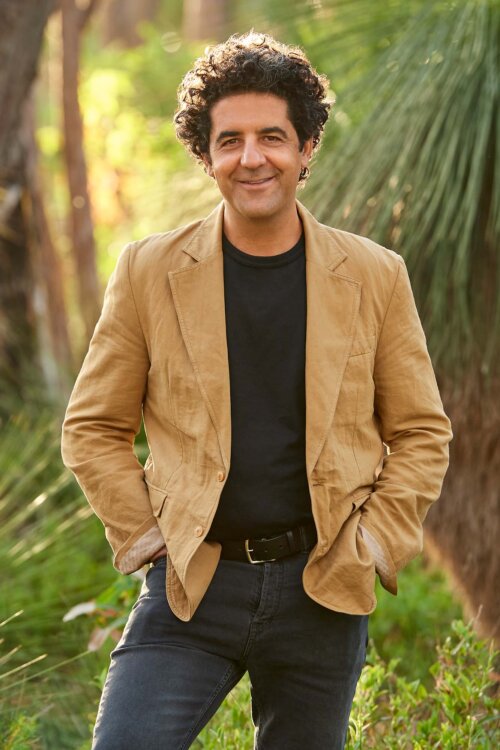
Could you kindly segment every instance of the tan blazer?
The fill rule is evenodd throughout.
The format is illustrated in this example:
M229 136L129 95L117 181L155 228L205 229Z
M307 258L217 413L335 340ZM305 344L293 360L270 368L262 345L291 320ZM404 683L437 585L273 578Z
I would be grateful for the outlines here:
M223 208L223 203L204 220L129 244L122 253L107 288L103 310L69 403L63 430L62 455L104 525L117 570L127 574L144 565L165 542L168 550L166 589L171 610L182 620L190 620L211 581L220 557L220 544L205 540L230 468L231 442L230 391L224 305L222 236ZM422 522L431 503L438 498L448 462L448 444L452 436L449 420L444 413L403 258L365 238L319 224L300 203L296 203L305 231L307 299L306 379L306 467L318 540L311 552L302 579L307 595L327 608L348 613L370 613L375 607L374 585L376 571L387 590L397 593L396 573L422 549ZM143 415L150 451L144 470L133 453L133 443Z

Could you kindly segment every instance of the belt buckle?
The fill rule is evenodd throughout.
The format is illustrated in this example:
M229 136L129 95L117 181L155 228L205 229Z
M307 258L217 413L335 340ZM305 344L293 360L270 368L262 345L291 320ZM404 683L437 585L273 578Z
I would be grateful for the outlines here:
M249 548L249 539L245 539L245 550L248 561L252 564L256 564L274 561L276 560L276 558L272 558L267 560L253 560L250 553L253 552L253 548Z

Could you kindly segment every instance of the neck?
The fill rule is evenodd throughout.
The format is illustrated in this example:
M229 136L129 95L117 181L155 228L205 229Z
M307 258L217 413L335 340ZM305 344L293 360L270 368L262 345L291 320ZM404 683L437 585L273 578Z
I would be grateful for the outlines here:
M239 215L235 216L230 207L226 203L224 213L224 233L230 242L239 249L250 254L264 256L270 256L282 253L293 247L299 241L302 231L302 225L295 206L285 217L275 217L271 220L267 219L247 219Z

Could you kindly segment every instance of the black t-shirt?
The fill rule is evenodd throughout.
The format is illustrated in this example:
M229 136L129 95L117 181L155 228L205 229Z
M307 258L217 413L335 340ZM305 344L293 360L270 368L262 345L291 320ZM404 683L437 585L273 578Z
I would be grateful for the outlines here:
M232 433L231 466L208 537L217 540L271 536L312 520L311 503L305 465L305 368L306 300L305 245L303 235L297 244L286 252L271 256L256 256L240 251L223 237L225 310L230 379Z

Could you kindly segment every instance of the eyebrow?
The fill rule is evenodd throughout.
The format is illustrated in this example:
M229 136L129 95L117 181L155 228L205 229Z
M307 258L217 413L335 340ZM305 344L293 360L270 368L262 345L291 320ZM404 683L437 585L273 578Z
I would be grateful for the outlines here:
M258 133L263 135L267 134L276 133L280 134L282 137L287 138L287 134L285 130L278 126L270 126L259 130ZM217 145L223 139L240 135L242 131L230 130L225 130L220 133L217 138L215 142Z

